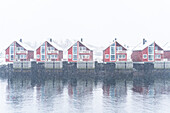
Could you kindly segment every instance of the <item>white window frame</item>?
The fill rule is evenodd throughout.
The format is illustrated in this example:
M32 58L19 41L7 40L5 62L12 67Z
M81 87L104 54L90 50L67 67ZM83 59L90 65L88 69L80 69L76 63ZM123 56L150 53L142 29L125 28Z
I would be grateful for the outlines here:
M14 59L14 45L13 43L10 47L10 60L13 61ZM11 53L11 50L13 50L13 53ZM13 60L12 58L13 55Z
M44 61L45 59L45 55L43 53L41 56L41 60ZM42 59L42 56L44 56L44 59Z
M116 61L116 44L115 43L111 45L110 48L110 61ZM111 49L113 48L114 49L114 53L112 55ZM112 56L114 56L114 60L112 60Z
M147 54L143 54L143 55L143 59L147 59L147 58ZM145 55L146 55L146 57L144 57Z
M122 47L121 46L117 46L117 51L122 51Z
M161 56L160 54L156 55L155 54L155 59L161 59ZM160 57L156 57L159 56L160 56Z
M45 61L46 57L45 59L45 52L46 54L45 47L45 43L43 43L41 47L41 51L40 49L41 53L41 60L44 61ZM42 53L42 48L44 48L44 53ZM42 56L44 56L44 59L42 59Z
M76 50L77 50L77 45L76 46L73 46L73 49L72 49L73 52L72 53L73 53L73 61L77 61L78 58L77 58L77 51L76 52L74 52L74 48L76 48ZM75 54L74 54L75 53ZM76 57L75 56L76 56ZM76 59L75 59L76 58Z
M122 59L125 59L126 57L126 55L124 53L122 56Z
M23 55L23 58L26 59L26 55Z
M59 56L55 54L54 56L57 60L58 57Z
M158 46L155 46L155 50L158 51ZM157 48L157 49L156 50L156 48Z
M154 43L152 43L152 44L148 46L148 61L153 61L154 61L155 57L154 54L155 49L154 48ZM152 48L153 52L152 54L150 54L149 49L150 48ZM153 60L150 60L149 57L149 56L153 56Z

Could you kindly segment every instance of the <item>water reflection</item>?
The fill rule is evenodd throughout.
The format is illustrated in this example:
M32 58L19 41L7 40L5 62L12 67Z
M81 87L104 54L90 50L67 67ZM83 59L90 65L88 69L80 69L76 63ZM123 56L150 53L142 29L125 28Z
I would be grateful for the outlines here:
M4 79L0 79L0 93L5 96L0 96L0 103L6 107L0 107L0 110L4 112L14 112L18 113L33 112L37 113L41 112L42 113L46 112L67 113L73 112L76 113L89 113L93 112L96 113L129 112L161 112L165 112L170 113L169 107L170 95L170 79L153 79L141 77L135 77L131 80L109 78L103 79L91 78L87 77L81 78L72 77L68 78L60 77L61 78L51 77L45 77L41 78L35 77L31 78L30 76L15 76L15 77Z
M133 91L138 93L142 95L154 95L165 94L169 94L170 92L170 80L164 79L154 79L154 80L152 79L148 81L149 80L145 80L142 78L138 80L134 79L136 80L133 80L133 87L132 89Z

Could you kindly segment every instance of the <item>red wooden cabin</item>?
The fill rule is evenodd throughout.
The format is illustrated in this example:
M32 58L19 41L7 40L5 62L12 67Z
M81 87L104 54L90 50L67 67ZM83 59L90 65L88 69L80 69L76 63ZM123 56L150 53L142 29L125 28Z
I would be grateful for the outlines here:
M72 62L83 61L93 61L93 51L91 50L87 47L81 42L77 41L75 44L68 49L68 62Z
M163 49L156 43L154 42L150 43L145 42L141 43L134 48L132 54L131 53L131 58L133 62L152 62L159 61L163 61L164 57L164 53Z
M58 47L53 41L52 43L52 39L49 40L51 41L46 41L40 46L36 49L36 61L39 62L54 61L61 61L63 58L63 52L60 47Z
M127 50L127 49L121 45L121 44L116 41L114 42L108 47L104 50L103 51L103 62L110 62L123 61L127 61L127 52L126 54Z
M164 59L168 61L170 61L170 44L169 46L170 43L166 43L163 48L164 50Z
M7 62L22 61L31 61L29 60L34 59L34 53L33 49L23 42L22 43L22 39L19 40L21 41L15 41L10 44L5 51L5 57L6 55L5 60Z

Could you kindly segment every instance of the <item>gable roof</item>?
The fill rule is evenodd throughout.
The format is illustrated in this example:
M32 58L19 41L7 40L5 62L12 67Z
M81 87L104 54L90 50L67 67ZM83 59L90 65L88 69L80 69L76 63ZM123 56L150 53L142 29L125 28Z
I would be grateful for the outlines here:
M53 42L48 41L47 42L57 49L60 50L62 50L62 48L56 44L56 43L52 41Z
M27 50L34 51L34 49L32 48L27 44L25 42L13 41L5 50L13 43L15 42L19 44L21 46Z
M27 44L23 42L16 41L17 43L27 50L34 51L33 48L32 48Z
M157 44L161 49L163 48L159 46L156 42L157 41L148 41L150 42L146 42L143 46L143 42L137 44L139 45L136 46L132 49L133 51L142 50L144 49L153 43Z
M102 51L104 51L113 44L116 43L118 43L120 45L126 50L127 50L127 48L123 46L121 45L123 44L121 44L117 41L111 43L110 44L107 48Z
M43 43L47 42L48 43L58 50L64 50L62 48L52 41L52 42L46 40L42 42L41 45L36 48L36 51Z
M88 49L91 51L93 51L87 46L90 45L84 42L77 41L77 42L76 41L70 48L69 46L68 50L78 42L78 43L82 44L83 45Z

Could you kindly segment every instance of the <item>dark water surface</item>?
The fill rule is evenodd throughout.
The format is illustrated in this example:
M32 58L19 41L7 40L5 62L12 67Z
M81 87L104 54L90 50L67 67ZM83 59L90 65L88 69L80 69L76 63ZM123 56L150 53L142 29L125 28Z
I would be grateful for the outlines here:
M14 77L9 79L7 78L0 78L0 113L170 113L170 79L155 79L151 80L143 79L134 79L130 80L118 79L117 80L110 78L106 80L102 80L86 78L81 79L73 78L68 79L54 78L48 78L44 80L38 79L36 80L32 78L28 77Z

